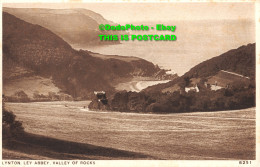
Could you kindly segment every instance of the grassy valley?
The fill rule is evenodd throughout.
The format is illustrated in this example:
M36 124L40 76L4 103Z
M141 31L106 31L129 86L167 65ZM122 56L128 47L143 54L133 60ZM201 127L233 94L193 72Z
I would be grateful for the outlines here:
M140 159L193 160L226 160L255 159L255 108L240 110L229 111L184 113L172 114L142 114L138 113L102 112L91 111L83 108L84 105L88 106L89 102L52 102L30 103L7 103L6 107L17 115L17 120L22 121L26 134L25 138L22 136L15 140L14 144L3 148L3 159L84 159Z

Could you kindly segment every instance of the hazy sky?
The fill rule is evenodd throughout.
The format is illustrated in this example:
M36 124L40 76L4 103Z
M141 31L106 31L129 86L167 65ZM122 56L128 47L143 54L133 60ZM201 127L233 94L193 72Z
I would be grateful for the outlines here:
M107 19L119 23L123 22L140 21L152 21L187 20L203 20L201 19L210 20L235 19L249 19L254 20L255 14L254 7L254 3L241 3L243 2L235 3L228 3L226 2L222 3L211 2L209 3L55 3L29 3L23 4L21 3L11 4L4 3L2 7L11 7L34 8L51 8L55 9L70 8L84 8L89 9L98 13L102 15Z

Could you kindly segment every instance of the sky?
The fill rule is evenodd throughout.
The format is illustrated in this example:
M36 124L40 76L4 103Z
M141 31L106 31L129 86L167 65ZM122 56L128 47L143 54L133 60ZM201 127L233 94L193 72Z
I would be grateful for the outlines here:
M229 3L227 2L222 3L218 2L200 3L174 3L169 3L14 3L3 3L3 7L34 8L51 8L55 9L74 8L84 8L89 9L102 15L107 19L118 23L122 23L144 21L156 21L185 20L217 20L230 19L234 20L241 19L247 19L254 20L255 18L254 3L250 2Z

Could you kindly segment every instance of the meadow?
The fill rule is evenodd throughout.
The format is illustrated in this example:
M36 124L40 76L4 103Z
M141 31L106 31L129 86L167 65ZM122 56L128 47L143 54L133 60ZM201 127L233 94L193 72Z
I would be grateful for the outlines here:
M22 121L26 132L30 135L16 142L16 146L5 148L3 150L3 159L9 159L15 157L18 159L156 159L179 160L188 160L197 159L201 160L212 159L214 160L255 159L255 108L229 111L204 112L166 114L151 114L96 111L91 111L86 108L90 101L82 101L78 102L45 102L23 103L5 103L6 108L14 112L17 116L17 120Z

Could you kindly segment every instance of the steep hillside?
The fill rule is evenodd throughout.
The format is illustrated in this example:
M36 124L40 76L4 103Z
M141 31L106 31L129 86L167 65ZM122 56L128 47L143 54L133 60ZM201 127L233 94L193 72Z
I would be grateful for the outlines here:
M99 14L89 10L85 9L54 9L32 8L3 8L3 11L11 14L23 20L33 24L37 24L50 30L61 37L67 42L72 45L87 45L92 44L90 45L105 44L113 44L118 42L108 41L110 42L100 42L98 36L100 34L108 34L111 32L104 31L100 32L99 28L99 24L114 24L114 23L105 19Z
M75 98L87 98L92 95L94 90L102 90L110 92L114 92L115 90L114 86L119 78L127 78L135 76L153 76L161 70L153 64L145 60L138 58L133 58L127 61L119 57L110 57L106 59L89 55L89 51L77 51L71 48L71 46L55 34L48 30L38 25L33 25L4 12L3 15L3 70L4 86L9 83L15 83L9 81L16 79L20 79L24 77L41 77L50 78L55 86L59 88L63 92L71 95ZM17 73L17 69L23 69Z
M246 108L255 106L255 44L248 44L247 46L243 46L229 51L219 56L201 63L182 76L167 83L152 86L145 89L139 93L133 92L122 92L116 93L114 97L104 105L100 104L95 98L90 105L90 108L99 109L107 109L123 111L140 112L155 112L172 113L179 112L202 111L228 110Z
M187 80L194 78L201 78L206 79L212 76L216 76L219 71L223 70L231 72L234 72L249 78L254 82L255 78L255 44L249 44L246 46L242 46L236 49L233 49L229 51L211 59L205 61L197 65L189 70L189 71L179 78L168 83L152 86L143 91L149 92L160 91L164 89L171 87L176 87L177 83L178 84L184 85Z
M218 71L223 70L234 72L251 78L255 78L255 44L249 44L246 46L242 46L236 49L233 49L229 51L211 59L203 62L197 65L187 72L187 73L183 76L192 78L195 77L206 77L210 76L215 75Z

